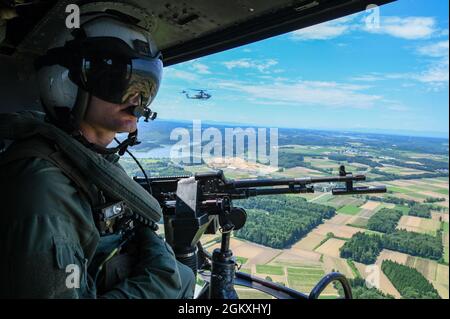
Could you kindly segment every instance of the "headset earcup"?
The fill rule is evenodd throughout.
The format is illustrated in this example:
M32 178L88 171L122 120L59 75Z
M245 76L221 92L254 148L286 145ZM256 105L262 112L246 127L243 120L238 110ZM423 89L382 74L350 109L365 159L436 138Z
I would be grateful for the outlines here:
M91 100L91 94L80 87L78 89L76 101L74 106L72 110L72 114L73 122L72 124L75 129L79 129L80 125L80 124L84 119L86 112Z

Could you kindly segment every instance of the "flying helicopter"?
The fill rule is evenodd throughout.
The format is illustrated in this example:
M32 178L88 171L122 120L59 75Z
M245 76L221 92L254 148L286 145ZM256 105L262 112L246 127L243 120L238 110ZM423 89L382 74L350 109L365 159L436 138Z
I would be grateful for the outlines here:
M157 0L151 1L141 0L126 1L122 3L132 3L153 16L155 28L154 39L161 50L165 67L223 51L345 16L365 10L368 5L383 5L394 0L278 0L274 1L248 0L244 2L239 0L222 1L214 3L208 0L200 0L190 3L186 3L174 0ZM34 58L46 52L50 42L58 30L55 26L63 24L66 18L65 9L69 4L80 4L88 1L78 0L43 0L41 1L25 1L26 5L20 5L23 1L1 1L9 5L4 9L0 8L0 27L0 94L2 101L0 112L13 112L30 109L42 110L36 83L36 73L32 67ZM332 280L345 281L342 276L328 276L318 285L316 290L308 296L265 280L237 273L233 283L267 292L279 298L310 298L317 297L323 289ZM181 92L189 99L209 100L212 96L204 89L195 89L198 93L192 95L186 90Z
M185 95L187 99L207 100L213 96L211 94L207 93L205 89L190 89L192 91L194 91L199 92L193 95L190 95L188 91L184 90L180 93L185 94Z

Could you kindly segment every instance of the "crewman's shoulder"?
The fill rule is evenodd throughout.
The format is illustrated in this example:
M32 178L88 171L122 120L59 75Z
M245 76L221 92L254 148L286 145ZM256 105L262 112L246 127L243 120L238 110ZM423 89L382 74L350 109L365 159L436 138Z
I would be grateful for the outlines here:
M11 206L15 211L26 212L32 214L65 216L70 219L78 219L82 218L86 222L90 222L92 214L91 208L87 199L83 196L81 191L72 180L67 177L59 167L45 159L35 157L33 158L25 158L3 166L0 175L0 185L1 195L6 202L10 202Z
M73 188L71 181L62 171L62 170L53 163L45 159L36 157L27 158L21 159L5 167L10 173L16 175L11 177L13 177L17 184L27 184L31 183L35 186L41 186L38 188L45 188L49 186L56 185L63 186L64 184Z

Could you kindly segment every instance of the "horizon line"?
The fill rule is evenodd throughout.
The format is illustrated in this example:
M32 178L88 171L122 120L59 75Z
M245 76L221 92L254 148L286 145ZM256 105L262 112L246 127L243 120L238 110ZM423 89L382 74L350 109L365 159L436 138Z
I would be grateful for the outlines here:
M416 131L412 130L410 131L405 129L403 130L388 129L376 128L346 128L348 129L340 128L324 128L312 127L314 128L299 127L279 126L274 128L285 129L292 129L307 130L318 131L339 132L343 132L366 133L378 135L390 135L397 136L416 137L435 138L440 139L449 140L449 132L435 131ZM259 124L255 124L239 122L225 122L210 120L201 120L202 123L209 124L230 125L236 126L240 126L244 125L252 127L268 127L267 125ZM173 122L177 122L192 123L193 120L174 119L164 118L158 118L162 121Z

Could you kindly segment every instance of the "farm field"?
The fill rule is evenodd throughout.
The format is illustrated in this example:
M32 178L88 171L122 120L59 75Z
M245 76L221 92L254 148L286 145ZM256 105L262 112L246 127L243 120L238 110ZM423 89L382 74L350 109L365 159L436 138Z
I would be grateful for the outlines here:
M386 173L389 173L398 175L403 176L403 175L418 174L425 174L425 172L420 170L415 169L411 169L397 166L385 165L384 167L380 169L382 171Z
M408 231L429 234L435 236L437 231L441 228L441 224L439 221L431 219L422 218L414 216L402 216L396 229L404 229Z
M377 260L376 264L380 266L383 260L391 260L396 262L402 264L412 267L418 270L423 276L429 280L438 291L442 298L449 298L449 266L440 264L438 262L418 257L411 256L403 253L391 251L386 249L384 249L380 254Z
M352 205L347 205L345 206L344 206L337 211L339 214L354 215L358 214L361 210L359 207Z
M326 236L312 232L311 231L308 235L292 246L292 248L297 248L302 249L313 250L320 245L321 242L326 239Z
M316 251L325 255L339 258L340 256L340 248L345 244L345 240L335 239L337 238L330 238L324 243L316 249Z

